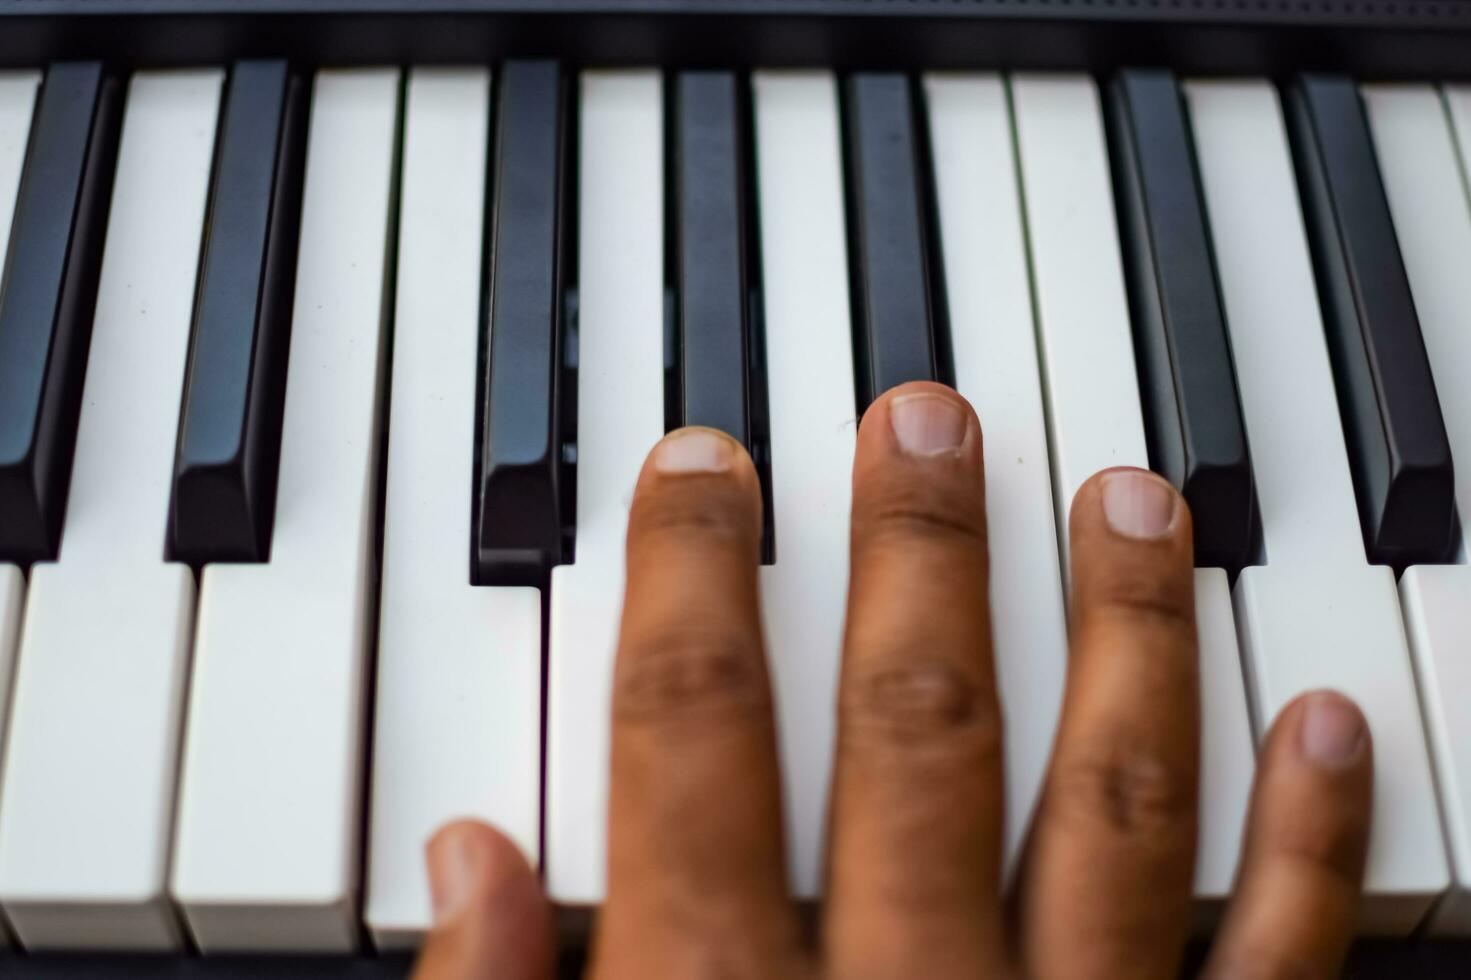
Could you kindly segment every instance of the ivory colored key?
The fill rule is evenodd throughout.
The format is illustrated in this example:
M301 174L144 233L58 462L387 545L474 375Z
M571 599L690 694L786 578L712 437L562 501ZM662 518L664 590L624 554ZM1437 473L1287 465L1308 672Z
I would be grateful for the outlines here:
M761 568L761 599L779 735L791 884L799 897L812 898L820 892L835 720L836 686L845 618L851 473L856 431L837 85L829 72L756 71L753 78L768 384L770 399L774 521L780 535L775 564Z
M273 545L268 564L206 566L201 582L195 662L179 796L172 890L200 950L347 950L356 946L361 770L372 604L385 284L394 195L399 79L396 69L322 70L314 81Z
M0 900L19 940L29 948L175 949L182 938L165 890L182 704L188 671L195 580L188 567L163 561L171 471L223 72L212 70L137 74L129 84L61 550L57 562L33 566L14 689L0 810Z
M1071 499L1090 475L1109 466L1148 464L1098 92L1089 77L1017 75L1011 81L1017 143L1034 278L1059 534L1065 543ZM1253 769L1252 747L1226 576L1220 569L1196 569L1196 598L1201 670L1201 800L1195 891L1207 915L1229 894L1238 855Z
M603 896L612 666L623 587L624 541L629 501L645 455L663 434L664 164L662 81L656 70L587 71L580 78L579 256L578 478L575 564L554 567L551 580L545 823L546 884L553 901L574 904L598 903Z
M1367 564L1300 205L1278 95L1267 81L1188 82L1186 90L1259 496L1267 563L1243 570L1234 594L1258 739L1289 700L1308 689L1335 688L1356 699L1373 731L1376 787L1362 926L1373 932L1408 933L1448 884L1447 864L1411 664L1391 569Z
M441 823L468 816L490 822L511 837L534 862L539 837L541 660L539 591L530 587L472 587L466 548L470 539L481 249L491 74L484 68L415 68L407 88L386 494L365 920L379 949L415 946L432 922L423 846Z
M984 423L993 638L1000 693L1006 709L1007 861L1010 869L1019 856L1050 755L1067 669L1068 636L1053 510L1045 424L1008 94L998 75L929 75L924 78L929 124L957 388L973 404Z
M1471 280L1465 275L1471 258L1471 223L1457 141L1463 152L1470 147L1471 94L1458 87L1443 94L1431 85L1368 85L1361 92L1393 222L1434 380L1455 467L1456 502L1461 515L1471 514ZM1438 934L1471 935L1471 704L1465 695L1471 682L1471 658L1466 657L1471 635L1471 568L1466 565L1464 547L1454 564L1412 566L1401 578L1399 589L1410 641L1450 861L1452 891L1436 908L1430 927ZM1447 123L1447 108L1456 131Z

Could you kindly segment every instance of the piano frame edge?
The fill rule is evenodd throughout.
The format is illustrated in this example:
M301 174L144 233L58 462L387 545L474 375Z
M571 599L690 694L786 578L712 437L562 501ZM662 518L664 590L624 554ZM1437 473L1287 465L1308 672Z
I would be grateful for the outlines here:
M1471 4L1454 0L0 0L0 67L30 66L58 59L100 58L120 68L228 62L242 57L287 57L306 64L495 62L511 55L557 57L575 65L661 64L670 67L825 66L840 69L1006 69L1107 71L1127 65L1155 65L1191 75L1252 74L1280 77L1298 70L1343 71L1370 78L1471 78Z

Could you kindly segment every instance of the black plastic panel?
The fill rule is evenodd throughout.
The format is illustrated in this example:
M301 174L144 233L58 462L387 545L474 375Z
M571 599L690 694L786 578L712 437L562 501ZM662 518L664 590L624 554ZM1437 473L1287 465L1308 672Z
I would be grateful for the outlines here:
M556 57L573 64L660 64L677 67L827 65L839 68L1084 68L1103 72L1139 63L1198 73L1286 74L1302 70L1341 70L1381 77L1471 77L1471 5L1459 0L971 0L168 0L13 0L0 6L0 65L34 65L53 58L107 57L122 65L223 63L246 57L285 57L319 63L485 62L527 56Z

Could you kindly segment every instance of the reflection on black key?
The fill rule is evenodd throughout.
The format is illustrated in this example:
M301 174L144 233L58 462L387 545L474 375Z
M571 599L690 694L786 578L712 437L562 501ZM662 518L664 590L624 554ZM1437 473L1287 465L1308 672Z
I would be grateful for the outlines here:
M727 72L685 72L675 78L675 157L678 294L681 424L717 427L750 446L747 375L748 351L748 301L739 115L735 75Z
M1309 75L1298 79L1288 95L1289 128L1366 545L1370 560L1395 566L1445 560L1454 544L1453 472L1450 450L1428 361L1364 113L1355 84L1345 77Z
M233 69L221 123L175 467L171 523L173 556L186 562L263 561L267 557L284 396L284 373L292 304L304 160L307 85L282 62L242 62Z
M844 103L844 117L852 290L855 324L855 367L860 410L890 387L912 380L935 380L938 376L931 310L922 191L922 166L913 99L907 78L900 74L858 73L848 79Z
M1115 78L1109 93L1109 127L1140 379L1152 466L1181 488L1194 516L1196 564L1237 570L1254 558L1256 535L1255 498L1244 427L1193 152L1182 101L1174 77L1166 71L1128 71Z
M561 363L559 345L562 280L562 223L565 119L563 85L558 65L550 61L507 62L500 78L491 191L494 200L489 248L489 342L476 526L479 581L484 584L537 583L562 555L561 497L559 491L561 444L557 391Z
M48 69L38 96L0 292L0 560L27 561L54 557L58 548L87 353L119 131L121 86L96 63L60 63Z

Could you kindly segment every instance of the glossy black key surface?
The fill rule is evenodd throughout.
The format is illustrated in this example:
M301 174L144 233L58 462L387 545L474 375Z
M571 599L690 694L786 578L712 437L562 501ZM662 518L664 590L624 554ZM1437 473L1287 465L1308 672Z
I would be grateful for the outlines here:
M912 380L935 380L938 376L927 258L921 142L909 80L903 74L857 73L847 80L843 109L846 148L845 177L848 203L857 393L861 409L890 387Z
M121 86L96 63L59 63L48 68L39 92L14 213L5 269L0 277L0 560L29 561L54 557L58 549L92 320L119 131Z
M1152 466L1179 487L1191 507L1195 533L1195 559L1199 566L1238 570L1255 556L1258 524L1246 436L1189 127L1176 79L1167 71L1125 71L1113 80L1108 95L1109 136L1147 438Z
M558 395L563 265L562 255L565 136L564 92L559 65L545 60L506 63L498 83L489 252L489 342L484 389L485 400L476 519L477 580L485 584L537 583L562 557L560 475L561 456Z
M175 466L170 525L174 558L192 562L266 560L278 460L286 358L292 310L304 161L308 87L284 62L242 62L233 67L220 125Z
M1373 562L1399 565L1443 561L1455 545L1452 459L1435 388L1361 101L1355 83L1343 76L1300 76L1287 93L1289 128L1343 424L1368 555Z
M748 399L748 278L742 164L741 118L736 75L729 72L683 72L675 77L674 90L675 251L677 267L681 424L717 427L750 446Z

